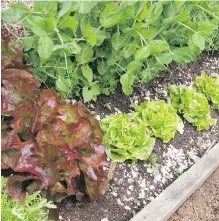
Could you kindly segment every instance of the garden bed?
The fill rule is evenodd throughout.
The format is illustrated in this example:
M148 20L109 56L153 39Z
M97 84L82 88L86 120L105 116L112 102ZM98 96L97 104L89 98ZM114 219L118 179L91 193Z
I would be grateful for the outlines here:
M147 204L157 196L178 177L204 155L204 153L219 141L219 120L216 125L207 131L197 132L193 126L185 122L185 130L182 135L178 134L172 141L166 144L157 139L154 150L157 158L157 164L152 166L151 161L138 161L135 165L130 162L118 163L115 172L114 176L109 189L107 193L96 201L92 203L88 198L84 197L81 202L76 202L71 196L59 203L60 211L59 220L90 221L97 221L106 218L110 221L126 221L130 219ZM197 75L204 71L208 74L215 72L219 72L219 54L210 54L204 53L196 62L183 65L172 64L156 78L148 84L136 87L132 96L126 97L119 88L117 93L111 96L100 96L95 104L92 104L90 109L94 107L96 118L101 119L112 114L121 112L125 113L129 113L133 111L132 104L137 104L145 100L154 99L167 99L167 86L175 84L190 85L194 80ZM219 119L219 113L216 111L212 111L212 117Z

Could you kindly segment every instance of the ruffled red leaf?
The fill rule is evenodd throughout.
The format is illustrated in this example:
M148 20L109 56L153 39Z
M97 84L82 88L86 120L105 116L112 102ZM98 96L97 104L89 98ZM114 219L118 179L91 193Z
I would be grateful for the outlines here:
M35 125L34 130L38 130L42 129L42 127L46 124L50 123L56 116L58 111L57 109L58 103L58 98L56 97L51 97L42 105L40 111L39 110L35 119Z
M13 175L8 178L6 188L7 188L7 192L10 197L15 200L20 204L21 204L25 201L26 197L26 192L28 192L30 194L37 190L41 190L43 187L42 183L39 181L38 181L36 177L31 175L27 176L17 175ZM29 180L29 185L25 186L23 182L28 183Z
M1 134L1 150L3 151L9 149L15 149L20 150L22 147L22 143L17 135L14 130L8 131L8 129L3 129L2 127Z
M58 107L58 111L61 116L59 116L57 117L68 124L75 123L76 123L80 120L80 116L78 114L78 109L77 107L70 104L63 104Z
M20 43L14 42L10 39L10 36L7 30L5 29L1 29L2 33L1 44L1 70L5 69L9 65L13 65L22 64L23 62L23 57L22 59L23 53L22 45Z
M103 195L106 191L108 187L108 181L102 169L98 170L95 170L95 173L97 177L97 180L91 179L86 173L85 176L86 190L91 199L94 200Z
M32 140L27 142L26 141L23 145L23 149L21 151L21 156L15 168L11 168L16 172L28 172L38 177L45 185L46 186L53 186L60 179L60 175L57 166L55 162L59 160L58 147L53 147L49 146L49 148L44 149L44 153L42 150L38 151L37 143Z
M15 168L21 156L21 154L18 150L14 149L8 149L6 150L1 152L1 157L2 165L4 165L4 168L13 168L11 169Z
M37 110L33 108L28 106L27 104L23 104L17 109L16 114L14 118L11 123L11 125L13 129L15 132L20 134L20 136L23 140L27 140L32 139L34 135L32 131L32 129L37 112Z
M2 73L2 114L11 116L6 121L2 121L2 168L12 168L18 175L14 175L8 179L8 194L21 203L25 198L24 190L30 193L34 191L43 189L49 198L58 201L67 196L74 195L80 200L85 192L93 199L95 199L106 191L108 182L106 176L103 171L103 166L107 166L106 159L105 148L102 143L102 133L98 121L90 116L88 109L81 103L75 105L67 104L61 100L59 95L54 89L44 90L40 94L37 90L41 84L28 71L30 69L22 64L18 52L18 61L13 56L3 57L4 61L3 67L11 68L16 65L15 69L5 69ZM16 52L17 49L12 47L12 52ZM22 186L27 180L29 185ZM31 174L27 178L22 174ZM8 41L7 35L4 41ZM10 45L10 41L4 43Z
M32 104L36 99L38 96L38 94L36 90L40 87L40 82L35 78L28 72L24 70L16 69L7 69L2 72L2 85L3 83L2 92L2 113L5 114L10 114L11 116L16 115L15 111L17 110L19 106L25 103L26 104L30 106L32 106Z

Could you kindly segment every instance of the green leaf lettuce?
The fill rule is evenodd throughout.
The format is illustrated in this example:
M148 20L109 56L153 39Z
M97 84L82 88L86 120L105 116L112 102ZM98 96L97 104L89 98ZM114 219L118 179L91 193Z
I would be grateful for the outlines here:
M183 133L184 124L183 123L181 119L177 114L177 113L176 109L171 106L172 105L166 103L163 101L146 101L142 103L137 107L135 116L135 120L141 124L145 125L155 137L161 138L165 143L167 143L173 138L174 138L176 131Z
M146 134L146 128L144 125L140 125L135 122L132 122L130 114L117 114L119 115L114 115L102 120L100 124L102 129L104 133L104 143L107 148L107 155L113 160L118 162L122 162L129 159L135 161L139 159L144 160L148 159L154 147L155 139Z
M187 88L189 87L177 86L170 86L169 89L170 93L169 95L172 106L177 109L178 112L183 115L185 119L196 127L198 131L206 129L207 130L211 126L215 125L216 123L216 119L212 119L210 115L210 111L208 102L206 98L203 94L199 93L194 90Z
M201 76L197 77L195 83L196 89L200 92L204 94L208 100L212 102L212 107L219 110L219 75L215 73L213 74L212 75L213 78L209 77L204 73L202 73Z

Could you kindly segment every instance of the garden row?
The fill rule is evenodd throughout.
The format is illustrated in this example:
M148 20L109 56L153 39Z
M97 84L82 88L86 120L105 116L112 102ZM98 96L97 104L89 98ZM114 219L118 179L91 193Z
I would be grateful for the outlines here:
M177 112L182 115L190 123L196 127L198 131L209 129L210 126L216 125L216 119L212 119L210 115L210 110L208 101L212 102L212 107L219 110L219 74L214 73L211 78L202 73L202 75L196 78L195 84L195 88L193 89L183 86L169 86L169 104L162 100L156 101L146 101L135 107L136 109L135 114L120 114L111 116L106 118L101 121L101 128L104 132L104 143L107 148L107 154L112 160L120 162L130 159L134 161L139 160L146 160L151 154L156 140L152 136L162 139L164 143L168 143L175 135L176 131L183 133L184 124L180 117L177 114Z
M219 46L218 24L219 20L219 4L214 1L179 1L167 2L163 1L109 2L77 2L35 1L33 9L29 9L24 3L11 4L12 10L2 12L2 19L6 22L5 27L9 30L21 23L27 32L27 36L19 37L15 35L16 39L22 42L25 62L34 65L33 73L45 86L54 87L64 96L83 96L84 102L95 100L99 94L107 95L114 93L119 83L121 83L123 92L129 96L133 91L133 86L140 82L146 83L153 78L171 62L184 63L195 61L203 50L218 50Z

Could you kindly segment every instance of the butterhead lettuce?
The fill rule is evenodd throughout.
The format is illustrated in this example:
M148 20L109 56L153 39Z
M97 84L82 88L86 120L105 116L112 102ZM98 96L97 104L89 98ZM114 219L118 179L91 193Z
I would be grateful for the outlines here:
M198 131L203 130L207 130L211 126L215 125L216 123L216 119L212 119L210 115L210 111L208 101L206 97L202 94L197 92L194 90L184 86L174 86L174 85L169 87L169 96L171 104L174 108L176 108L179 113L182 114L187 121L192 124L196 127Z
M146 101L142 103L136 108L135 119L138 122L148 128L152 135L159 138L163 140L164 143L168 143L172 138L174 138L176 131L183 133L184 124L183 123L181 119L177 114L177 112L175 108L165 102L166 101Z
M195 85L197 90L205 95L208 100L212 103L212 107L219 110L219 74L214 73L210 75L213 77L211 77L207 76L204 72L200 76L196 78Z
M155 139L149 136L146 132L146 127L137 123L132 121L130 114L118 114L106 118L102 120L100 124L102 129L104 133L103 141L107 148L106 152L109 157L113 160L118 162L122 162L129 159L135 161L139 159L144 160L148 159L154 147Z

